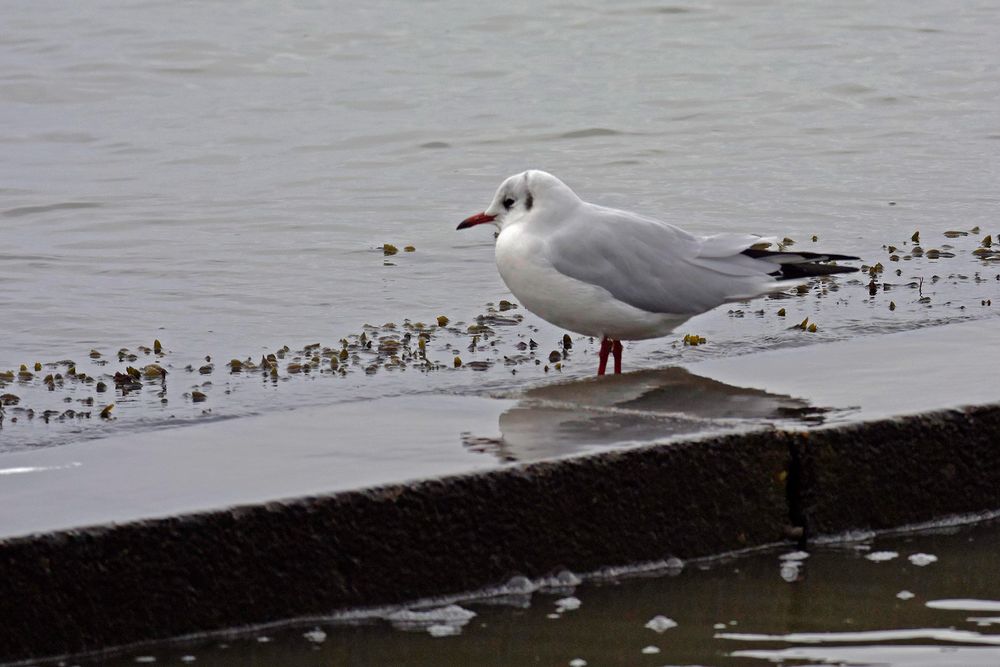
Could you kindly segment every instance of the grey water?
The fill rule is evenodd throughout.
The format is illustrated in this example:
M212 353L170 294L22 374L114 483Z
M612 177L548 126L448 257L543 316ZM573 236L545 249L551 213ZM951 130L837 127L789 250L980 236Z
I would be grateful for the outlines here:
M133 649L103 664L123 665L154 661L158 664L241 665L472 665L694 665L744 667L773 664L900 667L997 665L1000 661L1000 582L993 574L1000 563L1000 534L995 523L970 527L944 526L924 532L879 536L854 536L853 541L828 542L803 553L787 549L685 564L667 562L657 571L607 572L581 578L564 573L561 580L533 590L520 584L521 593L435 604L409 610L386 610L366 616L302 622L293 627L260 629L230 635Z
M0 372L43 365L31 380L1 382L20 402L7 404L0 450L52 445L102 434L314 404L419 392L507 391L594 372L592 342L577 337L574 354L556 368L546 361L564 334L529 314L471 352L465 327L509 295L496 273L488 230L454 231L457 221L485 207L503 177L531 166L554 172L590 201L642 211L701 233L739 230L792 238L798 247L853 253L886 267L871 295L867 273L815 285L808 294L721 308L689 322L676 338L628 345L625 369L658 367L694 356L723 356L993 316L1000 301L997 262L971 254L987 234L1000 238L1000 6L987 0L808 3L711 2L387 3L183 3L152 2L6 2L0 40ZM289 376L273 383L226 372L226 362L317 343L333 348L367 324L433 323L440 314L461 325L434 335L427 346L441 373L351 363L349 374ZM115 390L110 374L154 362L169 370L168 383L128 394ZM94 381L44 386L42 376L68 371L68 367L111 386L97 393ZM939 260L908 253L919 229L922 248L944 250ZM703 335L709 343L696 349L678 343L685 332ZM505 365L529 339L539 344L538 352ZM820 327L814 335L789 328L807 316ZM138 350L162 340L163 358ZM113 402L112 419L98 419L99 410ZM118 362L122 347L139 360ZM401 250L385 257L386 242Z

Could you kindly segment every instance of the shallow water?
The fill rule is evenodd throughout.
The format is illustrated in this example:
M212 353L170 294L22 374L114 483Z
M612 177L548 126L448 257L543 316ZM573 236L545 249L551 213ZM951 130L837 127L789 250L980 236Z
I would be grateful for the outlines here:
M782 301L725 307L688 323L676 338L628 346L626 368L655 367L698 355L718 356L995 315L1000 299L997 263L970 255L987 233L999 237L997 104L1000 99L1000 6L984 0L921 7L899 1L780 6L751 1L725 4L515 3L498 10L453 3L428 8L408 3L340 9L314 3L179 6L174 3L21 3L5 8L0 60L0 371L70 359L92 377L124 370L115 353L163 340L170 382L125 396L81 382L48 393L40 379L67 367L46 368L32 381L4 386L38 417L51 410L47 428L24 428L27 417L8 405L0 449L55 444L103 433L303 405L423 391L500 391L593 372L593 347L583 338L559 371L543 362L564 334L530 316L493 339L494 348L468 353L464 328L431 340L432 359L450 369L453 357L498 361L487 370L353 373L346 378L253 382L224 374L226 362L318 342L333 347L367 323L433 322L440 314L467 325L508 294L493 266L491 237L485 229L456 233L456 222L485 206L502 177L527 167L542 167L562 177L586 199L656 215L700 232L741 230L792 237L800 247L855 253L887 267L879 280L896 286L869 296L867 275ZM953 247L954 258L907 258L913 231L920 229L923 249ZM536 356L513 368L501 362L529 337L541 345ZM676 343L685 332L701 333L710 343L693 350ZM415 252L383 257L381 244L415 245ZM820 327L812 335L788 328L807 316ZM114 401L113 422L97 419L100 408ZM216 365L209 378L196 373L208 355ZM884 243L899 246L900 262L889 262ZM112 363L98 367L87 357L92 348ZM942 232L977 228L978 232L951 240ZM193 389L207 394L206 403L191 403Z
M276 664L281 665L573 665L573 660L585 660L588 665L696 665L731 666L828 664L912 667L927 665L994 665L1000 663L1000 583L993 574L1000 563L1000 525L992 524L830 543L800 553L788 549L670 567L643 573L584 576L582 583L564 573L562 582L551 581L537 590L484 599L440 603L411 613L388 610L335 623L311 621L293 629L259 630L226 638L139 649L109 663L124 665L143 657L174 665L187 655L206 665ZM660 621L661 631L648 627L658 615L676 624Z

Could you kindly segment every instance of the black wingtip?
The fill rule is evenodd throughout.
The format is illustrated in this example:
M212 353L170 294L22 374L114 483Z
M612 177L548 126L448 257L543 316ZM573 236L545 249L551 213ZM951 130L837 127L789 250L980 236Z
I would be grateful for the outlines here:
M845 266L817 263L802 263L798 264L791 264L781 265L781 269L780 274L782 278L800 278L838 274L845 273L852 273L860 270L856 267Z
M859 268L825 263L832 261L860 261L858 257L848 255L790 251L774 251L750 248L741 253L745 255L757 259L763 259L777 264L779 268L772 275L779 276L783 278L800 278L857 272ZM788 257L788 262L781 261L783 257Z

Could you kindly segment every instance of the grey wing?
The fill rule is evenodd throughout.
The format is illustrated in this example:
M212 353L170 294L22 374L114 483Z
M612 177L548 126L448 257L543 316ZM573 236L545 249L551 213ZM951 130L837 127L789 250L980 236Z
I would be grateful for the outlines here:
M612 209L588 205L572 223L560 227L549 239L548 256L554 268L567 276L604 288L617 299L648 312L676 314L694 314L703 312L728 301L750 298L775 288L774 265L739 253L761 239L747 234L724 234L708 237L700 237L663 222Z

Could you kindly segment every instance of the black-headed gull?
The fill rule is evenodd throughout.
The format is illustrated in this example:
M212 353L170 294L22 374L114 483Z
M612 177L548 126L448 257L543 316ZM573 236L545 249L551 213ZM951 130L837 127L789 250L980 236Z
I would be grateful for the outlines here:
M499 273L515 297L530 311L559 327L602 339L598 375L604 375L609 354L614 354L616 374L621 372L622 341L665 336L688 319L727 302L746 300L801 284L809 276L858 271L854 268L821 263L832 260L854 260L859 258L843 255L762 250L771 240L750 234L732 233L699 236L652 218L584 202L558 178L540 170L529 170L509 177L502 183L487 209L460 222L458 230L490 222L499 229L494 252Z

